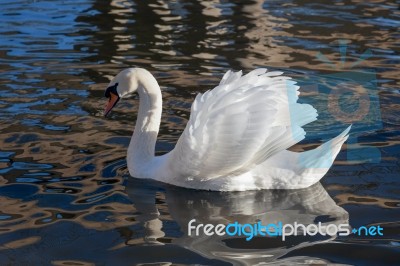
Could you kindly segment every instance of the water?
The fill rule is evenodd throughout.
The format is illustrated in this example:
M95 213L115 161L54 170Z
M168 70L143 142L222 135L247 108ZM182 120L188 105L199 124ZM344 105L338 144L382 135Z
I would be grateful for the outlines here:
M150 263L161 265L234 265L263 263L290 265L296 263L314 264L335 263L358 265L389 265L398 263L400 257L399 120L400 115L399 42L400 10L397 1L341 1L312 3L307 1L244 1L240 4L223 1L28 1L3 1L0 13L0 144L0 261L2 265L126 265ZM306 127L308 139L293 149L298 150L311 148L338 133L349 123L353 123L353 134L322 183L301 191L268 191L233 193L197 192L173 187L158 183L128 178L125 157L137 110L137 97L122 101L107 120L102 115L104 90L112 76L128 66L143 66L155 75L163 89L164 109L157 153L162 154L172 149L189 116L190 105L196 94L212 88L227 69L242 69L246 72L259 66L283 70L298 80L303 87L301 101L312 103L320 113L319 120ZM257 238L247 242L244 238L188 236L187 223L194 218L204 223L255 222L259 219L266 222L349 223L352 227L379 225L384 228L384 236L292 237L283 242L276 238Z

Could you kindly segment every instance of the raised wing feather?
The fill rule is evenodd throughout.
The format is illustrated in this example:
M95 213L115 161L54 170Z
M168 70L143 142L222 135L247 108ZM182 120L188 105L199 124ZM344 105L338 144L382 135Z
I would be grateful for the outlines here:
M210 91L197 95L191 109L191 116L185 129L169 157L172 161L171 165L173 173L178 173L183 177L205 180L229 174L237 174L244 172L261 163L273 155L288 148L303 139L305 134L302 126L315 120L317 115L316 110L310 105L297 103L299 87L289 77L281 76L282 72L269 72L265 69L257 69L243 76L241 71L237 72L228 71L223 77L219 85Z

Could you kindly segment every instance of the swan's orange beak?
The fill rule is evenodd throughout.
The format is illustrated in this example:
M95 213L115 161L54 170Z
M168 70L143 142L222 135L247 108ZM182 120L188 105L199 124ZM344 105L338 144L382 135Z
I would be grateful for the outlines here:
M104 116L106 117L108 114L117 103L119 100L119 96L111 92L110 95L109 100L104 111Z

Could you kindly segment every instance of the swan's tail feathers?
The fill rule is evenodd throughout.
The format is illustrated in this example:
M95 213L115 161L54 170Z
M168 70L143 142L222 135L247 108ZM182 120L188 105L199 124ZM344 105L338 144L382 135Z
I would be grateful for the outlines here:
M315 149L300 153L298 161L300 165L301 165L305 168L329 168L332 164L335 159L341 148L343 143L347 140L349 131L351 127L350 125L346 130L344 130L341 134L327 142Z
M315 149L304 152L298 153L297 158L297 166L299 167L298 172L302 175L304 183L307 187L319 181L328 171L330 167L331 167L343 144L348 138L348 134L351 128L351 124L347 129L344 130L341 134L327 142Z

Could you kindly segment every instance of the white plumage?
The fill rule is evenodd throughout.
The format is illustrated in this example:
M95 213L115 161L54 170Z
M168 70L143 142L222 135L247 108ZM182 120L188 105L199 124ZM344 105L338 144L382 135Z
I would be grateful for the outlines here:
M162 111L161 92L157 82L148 71L138 68L131 68L121 72L111 81L109 88L115 87L119 98L137 90L140 98L139 113L134 133L128 149L128 167L131 175L140 178L149 178L176 185L190 188L225 191L238 191L260 189L293 189L307 187L319 181L328 170L347 137L350 127L337 137L313 150L300 153L292 152L287 149L302 140L306 134L302 126L316 120L317 112L311 105L297 103L299 88L291 78L282 76L282 72L269 72L265 69L257 69L243 76L241 71L237 72L228 71L223 77L219 85L213 89L197 96L191 108L191 116L185 129L173 150L162 156L154 157L154 150Z

